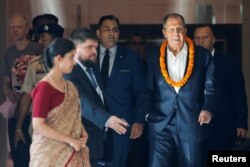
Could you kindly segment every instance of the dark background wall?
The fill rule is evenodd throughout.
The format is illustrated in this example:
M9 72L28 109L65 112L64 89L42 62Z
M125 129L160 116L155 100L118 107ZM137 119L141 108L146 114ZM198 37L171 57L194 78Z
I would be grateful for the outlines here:
M233 56L234 56L238 57L240 62L242 55L242 25L240 24L212 24L211 26L214 32L216 39L215 48L219 50L227 53ZM127 39L129 35L136 32L145 35L145 36L147 40L147 46L149 50L152 47L159 47L161 43L164 39L162 33L162 27L161 23L156 25L120 25L120 42L122 43L126 42ZM187 35L191 38L193 38L193 34L194 30L197 25L198 24L187 24ZM97 29L97 25L90 25L91 29L95 31Z
M6 27L7 27L6 6L6 0L1 0L0 3L0 9L1 13L0 18L1 22L0 31L0 63L2 60L4 51L6 48L6 36L7 32ZM7 166L6 162L7 158L7 145L6 147L7 134L6 136L7 126L6 127L7 122L6 119L3 118L1 114L0 115L0 167L5 167ZM4 99L3 95L2 80L2 75L1 75L0 76L0 104ZM0 71L0 75L1 73Z

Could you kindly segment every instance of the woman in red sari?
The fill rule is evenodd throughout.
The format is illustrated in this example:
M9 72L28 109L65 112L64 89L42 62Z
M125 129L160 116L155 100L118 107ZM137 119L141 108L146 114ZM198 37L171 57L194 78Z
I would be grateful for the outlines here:
M34 131L30 151L30 167L89 167L88 147L86 146L87 134L82 124L79 100L77 89L75 87L70 81L66 81L63 79L63 75L71 72L73 67L75 64L74 60L75 48L73 43L67 39L59 38L52 42L45 51L45 64L51 69L47 75L38 83L32 92L33 104L33 108L32 119Z

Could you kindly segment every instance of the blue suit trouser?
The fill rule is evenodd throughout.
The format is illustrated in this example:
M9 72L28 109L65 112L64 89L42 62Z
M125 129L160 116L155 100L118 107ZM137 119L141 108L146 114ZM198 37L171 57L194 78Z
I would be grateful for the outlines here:
M150 158L149 167L203 167L204 165L204 152L203 143L201 142L192 141L188 141L181 139L177 133L176 126L176 116L173 116L169 122L163 130L159 132L155 132L149 131L150 151Z
M105 167L125 167L127 158L131 143L131 140L128 135L122 135L114 134L113 145L114 147L113 158L112 162L107 162L105 165Z

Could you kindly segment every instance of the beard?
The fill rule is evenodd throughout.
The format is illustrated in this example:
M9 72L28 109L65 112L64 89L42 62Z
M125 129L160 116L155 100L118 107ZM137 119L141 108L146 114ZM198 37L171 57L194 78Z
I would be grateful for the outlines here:
M96 65L96 61L88 60L81 60L81 62L84 66L88 68L92 68Z

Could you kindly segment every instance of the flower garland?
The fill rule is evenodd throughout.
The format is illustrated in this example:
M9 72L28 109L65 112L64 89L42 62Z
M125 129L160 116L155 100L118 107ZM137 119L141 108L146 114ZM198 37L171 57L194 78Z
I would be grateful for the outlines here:
M160 68L163 76L166 82L170 85L174 87L181 87L186 84L186 83L190 77L193 71L194 63L194 45L191 39L187 37L185 37L185 40L188 44L189 50L188 48L189 53L188 60L188 65L187 70L184 76L181 80L177 82L171 79L168 73L167 69L166 60L165 62L166 52L167 44L168 44L167 40L164 41L161 46L160 51Z

